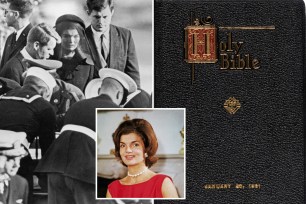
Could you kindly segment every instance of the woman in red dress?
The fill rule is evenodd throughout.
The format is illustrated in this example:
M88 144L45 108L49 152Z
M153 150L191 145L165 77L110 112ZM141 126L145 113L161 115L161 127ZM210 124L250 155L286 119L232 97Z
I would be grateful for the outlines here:
M121 160L122 164L128 167L128 175L122 179L114 181L109 185L106 197L109 198L178 198L177 192L172 180L169 176L155 173L149 169L153 164L157 162L157 158L155 156L158 146L157 138L150 123L143 119L135 119L131 120L127 120L120 124L113 135L113 139L115 146L115 156Z

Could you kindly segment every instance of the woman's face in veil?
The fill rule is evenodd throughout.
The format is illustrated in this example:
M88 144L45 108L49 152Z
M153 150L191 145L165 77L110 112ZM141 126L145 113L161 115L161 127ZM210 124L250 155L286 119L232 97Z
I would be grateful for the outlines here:
M69 51L73 51L78 47L80 40L80 36L77 30L75 29L67 29L69 30L64 30L61 37L62 38L62 42L61 44L62 48Z

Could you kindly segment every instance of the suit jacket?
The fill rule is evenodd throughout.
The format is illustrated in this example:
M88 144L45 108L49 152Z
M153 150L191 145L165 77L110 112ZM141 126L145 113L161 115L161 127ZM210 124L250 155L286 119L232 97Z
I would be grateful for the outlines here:
M107 63L107 67L116 69L121 71L125 73L131 77L136 83L139 89L140 87L140 79L138 63L134 42L131 33L128 29L123 28L112 25L110 25L110 44L109 59ZM96 72L95 76L99 76L97 74L98 70L105 67L105 61L102 56L101 51L97 49L97 47L95 43L91 26L86 28L85 32L88 39L93 58L96 68Z
M27 63L24 61L22 60L24 59L23 55L19 52L6 63L3 68L0 72L0 77L4 77L15 81L22 85L23 83L22 73L27 70Z
M93 78L95 69L92 61L90 64L85 61L87 59L83 60L75 67L73 69L69 68L69 61L63 61L63 65L61 68L57 69L57 72L60 77L60 79L64 80L64 81L72 84L79 88L84 94L86 86ZM65 69L68 68L70 69Z
M95 170L95 141L88 136L80 132L68 130L61 133L59 137L55 140L39 163L36 169L36 172L43 173L59 173L63 175L86 183L95 184L96 179ZM120 107L113 103L109 96L105 95L101 95L97 97L80 101L72 105L66 114L64 122L64 125L69 124L83 126L95 131L95 122L96 108L116 108Z
M29 189L27 181L22 177L18 175L14 176L12 176L10 181L9 184L9 193L7 203L5 200L4 204L14 204L18 203L27 204L28 202L28 193Z
M29 24L23 31L20 36L16 42L13 47L11 46L13 35L14 34L10 34L7 39L5 45L3 53L1 60L0 67L0 71L1 71L3 67L9 60L10 59L24 48L27 42L27 36L31 28L33 27L32 24Z

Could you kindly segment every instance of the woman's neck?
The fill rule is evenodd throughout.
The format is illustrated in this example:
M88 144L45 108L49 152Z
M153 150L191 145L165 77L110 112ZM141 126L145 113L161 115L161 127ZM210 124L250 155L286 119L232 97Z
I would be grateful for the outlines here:
M128 170L129 174L133 175L138 174L143 171L147 168L145 164L146 163L138 163L140 164L128 166Z

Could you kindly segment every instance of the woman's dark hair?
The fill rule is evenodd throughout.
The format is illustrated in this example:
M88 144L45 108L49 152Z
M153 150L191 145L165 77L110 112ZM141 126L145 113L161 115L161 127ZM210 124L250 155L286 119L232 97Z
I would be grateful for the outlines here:
M105 7L109 6L111 11L113 11L114 7L114 3L113 0L87 0L87 2L86 2L89 14L94 10L98 11L102 11L100 10L107 8Z
M78 33L80 37L79 45L76 49L77 54L83 59L89 57L87 56L91 56L90 47L89 49L88 41L85 34L85 24L83 20L77 16L70 14L66 14L64 15L59 17L56 21L55 29L60 36L62 36L63 32L66 30L73 29L77 30ZM54 59L60 59L61 57L61 46L59 45L58 44L54 50Z
M150 167L155 163L156 163L158 159L155 155L158 148L158 142L154 131L150 123L147 121L143 119L131 119L133 120L129 120L122 122L113 134L113 139L115 146L115 156L119 159L121 160L122 164L126 166L122 161L120 154L120 139L122 135L131 134L129 133L134 133L141 137L145 147L145 152L149 156L145 157L145 162L146 166Z

